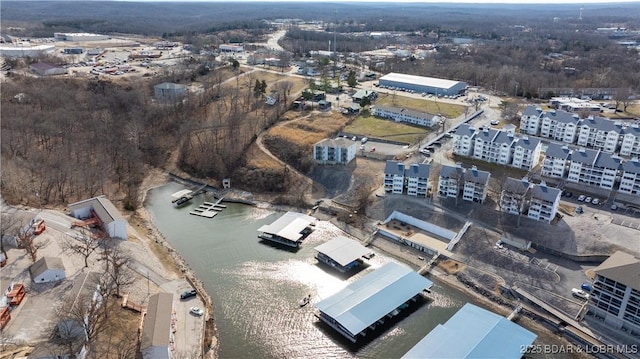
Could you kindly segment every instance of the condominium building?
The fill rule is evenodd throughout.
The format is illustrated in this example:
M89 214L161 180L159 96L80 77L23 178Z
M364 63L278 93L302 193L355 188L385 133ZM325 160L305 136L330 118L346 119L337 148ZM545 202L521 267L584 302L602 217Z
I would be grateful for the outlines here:
M619 329L633 336L640 337L640 259L618 250L606 260L594 269L595 275L592 291L588 303L588 311L596 317L615 329Z
M557 110L550 110L542 115L542 122L540 130L540 136L543 137L566 143L574 143L577 137L578 129L580 118L577 114L570 113L565 111Z
M590 116L589 118L583 119L579 126L577 143L579 146L583 146L601 150L607 153L613 153L617 151L621 141L623 129L621 124L602 117L596 117Z
M506 165L512 164L511 163L513 152L513 146L516 141L516 139L513 134L502 131L486 128L484 128L477 132L473 145L473 158L479 159L484 161Z
M526 170L531 170L539 163L541 152L541 142L539 139L526 137L518 138L513 146L513 156L511 164L514 167Z
M387 161L385 166L384 187L385 191L396 194L401 194L405 193L408 195L420 197L427 197L429 188L430 165L421 163L417 164L413 164L407 167L401 162Z
M343 138L338 138L336 139L325 139L313 145L313 158L316 163L321 164L338 164L345 165L351 162L355 158L357 149L357 142Z
M470 169L464 172L463 200L483 203L487 195L490 176L490 172L479 170L474 166Z
M604 153L598 150L581 149L572 152L570 163L569 172L567 180L576 183L580 183L607 189L613 189L615 179L621 163L620 158Z
M532 185L526 177L520 180L509 177L507 177L502 187L500 198L500 210L507 213L517 215L525 212L527 201L526 197Z
M619 153L623 156L634 157L640 157L640 126L635 124L623 129L620 149Z
M559 207L562 190L552 187L548 187L544 181L542 183L532 186L527 217L539 221L543 221L550 223L555 217Z
M449 197L454 198L458 197L461 188L464 182L464 177L465 169L458 165L454 166L442 165L439 176L438 183L438 195L442 197Z
M521 116L520 125L520 132L525 134L537 136L540 130L542 120L543 112L542 108L534 106L528 106L523 112Z
M636 157L632 158L634 159L628 161L624 161L621 166L622 170L620 183L619 188L619 192L629 194L636 195L640 195L640 160Z
M550 143L547 148L544 154L544 158L542 162L541 175L543 176L557 178L565 178L567 174L567 170L569 166L572 150L566 146L554 143Z
M458 155L467 156L472 156L473 152L475 137L477 132L475 128L465 123L463 123L457 128L453 138L453 153Z
M395 107L383 106L376 106L374 110L374 115L380 117L387 119L391 119L397 122L403 122L426 127L433 127L438 125L443 118L440 116L414 110Z
M399 194L403 194L404 188L405 176L405 165L401 162L387 161L385 166L384 175L384 188L385 192L389 193Z

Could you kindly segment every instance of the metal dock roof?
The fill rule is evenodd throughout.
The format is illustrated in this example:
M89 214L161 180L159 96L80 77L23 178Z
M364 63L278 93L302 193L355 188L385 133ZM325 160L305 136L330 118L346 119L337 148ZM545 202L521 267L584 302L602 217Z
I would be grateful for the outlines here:
M261 226L258 230L258 232L273 234L291 241L297 241L303 237L302 231L311 224L316 222L316 218L301 213L291 212L287 212L277 220L270 224Z
M370 252L368 249L358 242L343 236L339 236L334 239L316 247L314 249L328 256L342 266L345 266L357 259Z
M316 308L336 321L352 334L356 335L388 314L426 288L430 288L433 283L406 266L394 262L390 262L352 283L337 293L316 304Z

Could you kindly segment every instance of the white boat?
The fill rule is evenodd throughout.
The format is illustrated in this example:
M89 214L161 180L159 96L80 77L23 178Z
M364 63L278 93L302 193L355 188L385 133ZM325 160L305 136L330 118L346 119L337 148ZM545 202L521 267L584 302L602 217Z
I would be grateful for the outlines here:
M174 206L179 207L185 204L190 201L193 197L193 191L186 189L185 189L172 194L171 197L171 201Z
M309 294L309 295L305 297L299 301L299 306L302 307L303 307L310 303L311 299L311 294Z

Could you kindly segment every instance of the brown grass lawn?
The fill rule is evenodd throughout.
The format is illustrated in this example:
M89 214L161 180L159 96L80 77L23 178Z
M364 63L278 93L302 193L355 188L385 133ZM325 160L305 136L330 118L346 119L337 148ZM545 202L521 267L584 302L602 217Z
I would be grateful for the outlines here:
M408 143L412 143L424 137L430 130L426 128L399 123L389 120L381 119L371 115L360 115L353 122L344 129L345 132L378 138L404 142Z
M459 116L464 113L465 107L466 106L441 102L428 99L407 97L398 95L388 94L381 93L376 101L376 104L386 106L391 106L411 109L433 114L441 114L448 118L454 118Z
M247 154L248 162L247 168L275 169L282 167L280 163L265 153L254 143L250 147Z
M269 130L267 136L277 136L286 139L291 142L299 145L311 147L315 143L323 139L331 136L343 128L347 120L343 115L336 113L327 113L313 112L307 116L286 122ZM284 115L289 118L297 113L291 112Z

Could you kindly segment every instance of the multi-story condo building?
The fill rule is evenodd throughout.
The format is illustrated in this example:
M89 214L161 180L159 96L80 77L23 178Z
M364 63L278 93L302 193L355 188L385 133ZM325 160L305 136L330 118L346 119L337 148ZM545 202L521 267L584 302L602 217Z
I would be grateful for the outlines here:
M385 192L390 192L396 194L403 194L405 185L404 183L405 181L405 165L401 162L387 161L385 166L384 175L384 188Z
M385 166L384 177L384 188L386 192L397 194L401 194L405 193L408 195L420 197L427 197L429 188L430 165L421 163L412 165L407 167L401 162L387 161Z
M572 151L569 147L551 142L546 149L544 159L542 163L541 174L543 176L557 178L565 178L567 173L567 169L569 165Z
M578 129L580 118L577 114L573 114L565 111L557 110L550 110L542 115L542 122L540 130L540 136L543 137L566 143L574 143L577 137Z
M506 165L512 164L511 163L513 152L513 145L516 140L513 134L502 131L486 128L484 128L476 133L473 148L473 158L485 161Z
M438 195L442 197L449 197L456 198L459 194L464 182L464 177L465 169L458 165L454 166L442 165L439 176L438 185Z
M622 170L621 178L619 188L619 192L633 195L640 196L640 160L636 157L632 158L634 159L628 161L624 161L621 166Z
M527 201L526 197L532 185L526 177L520 180L509 177L507 177L502 187L500 198L500 210L507 213L517 215L525 212Z
M622 141L619 152L621 156L636 157L640 157L640 126L634 124L623 129L622 136Z
M620 166L620 158L604 153L599 150L591 150L582 148L573 152L571 156L569 171L567 180L576 183L581 183L607 189L613 189L616 176Z
M486 198L490 176L490 172L479 170L474 166L470 169L464 172L464 177L463 200L483 203Z
M423 197L427 197L429 188L430 165L428 164L418 163L420 164L412 164L406 171L405 175L407 178L407 194L412 196Z
M589 118L583 119L579 126L577 145L601 150L608 153L612 153L616 152L622 139L622 126L621 124L602 117L596 117L590 116Z
M542 108L534 106L528 106L523 112L521 116L520 127L520 132L526 134L530 135L537 136L540 130L542 120L543 112Z
M431 127L438 125L443 118L441 116L435 115L413 110L386 106L376 106L374 110L374 115L380 117L393 120L396 122L404 122L420 126Z
M633 336L640 336L640 281L638 277L640 272L640 259L618 250L606 260L594 269L595 275L593 286L588 303L588 311L597 318L603 318L604 322L615 329L619 329Z
M514 167L526 170L531 170L537 165L540 159L541 149L541 142L539 139L526 137L518 138L513 146L513 156L511 164Z
M561 195L561 190L553 187L548 187L544 181L542 183L532 186L528 212L527 216L532 219L539 221L543 221L550 223L555 217L559 207Z
M342 138L336 139L325 139L313 145L313 158L317 164L340 164L345 165L351 162L355 158L357 149L357 143L348 139Z
M453 146L453 153L458 155L467 156L472 156L473 152L475 137L477 132L475 128L465 123L463 123L457 128L453 138L454 145Z

